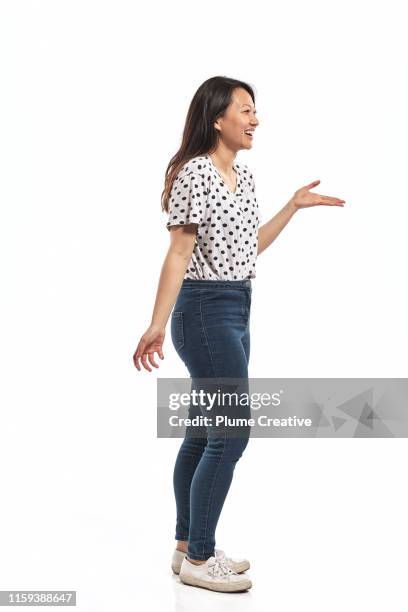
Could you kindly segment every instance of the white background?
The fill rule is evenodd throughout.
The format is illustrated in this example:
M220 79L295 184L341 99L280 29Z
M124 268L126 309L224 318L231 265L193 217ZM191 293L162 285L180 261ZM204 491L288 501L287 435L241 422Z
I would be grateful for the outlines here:
M406 249L407 206L406 167L407 120L406 33L402 2L241 2L106 2L2 1L0 18L1 96L1 423L0 589L77 589L79 611L137 610L143 597L145 608L197 612L210 605L216 610L343 611L406 610L407 497L406 490L407 447L405 439L252 440L239 464L217 529L217 547L251 560L252 591L238 595L224 595L180 585L168 567L174 544L175 508L172 487L173 466L180 441L156 439L156 378L188 375L171 344L168 328L160 370L137 372L131 361L137 342L149 323L162 262L170 241L160 203L166 165L178 148L189 102L200 83L219 74L248 81L255 89L260 124L251 149L237 155L254 173L263 222L273 216L300 186L320 178L319 193L345 198L345 208L320 207L299 211L277 239L258 259L251 310L251 377L405 377L407 336Z

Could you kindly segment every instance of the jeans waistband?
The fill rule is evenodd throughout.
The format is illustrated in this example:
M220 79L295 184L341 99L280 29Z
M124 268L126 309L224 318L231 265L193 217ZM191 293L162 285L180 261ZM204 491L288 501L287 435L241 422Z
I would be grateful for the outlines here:
M184 279L182 283L181 288L204 288L229 289L242 288L251 289L252 287L250 279L240 280L215 280L197 279L199 280L191 279Z

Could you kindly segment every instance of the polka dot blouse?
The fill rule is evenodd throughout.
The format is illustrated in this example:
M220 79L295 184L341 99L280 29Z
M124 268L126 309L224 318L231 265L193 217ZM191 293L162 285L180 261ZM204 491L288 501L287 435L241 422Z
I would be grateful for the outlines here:
M255 195L255 182L252 174L245 164L233 162L233 166L237 174L236 192L231 192L208 154L190 159L180 170L173 183L169 199L169 207L167 227L194 223L198 225L193 252L184 276L185 279L230 280L242 280L255 278L259 223L262 218Z

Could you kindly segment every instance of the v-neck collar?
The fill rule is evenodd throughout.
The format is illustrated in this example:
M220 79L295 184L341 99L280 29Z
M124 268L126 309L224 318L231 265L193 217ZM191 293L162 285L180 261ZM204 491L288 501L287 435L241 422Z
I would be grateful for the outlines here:
M228 192L230 194L234 197L238 196L238 192L240 185L240 173L238 168L234 159L233 163L233 169L235 170L237 178L236 179L236 187L234 192L231 191L228 186L224 178L218 170L211 158L209 154L204 155L208 160L223 182L223 184Z

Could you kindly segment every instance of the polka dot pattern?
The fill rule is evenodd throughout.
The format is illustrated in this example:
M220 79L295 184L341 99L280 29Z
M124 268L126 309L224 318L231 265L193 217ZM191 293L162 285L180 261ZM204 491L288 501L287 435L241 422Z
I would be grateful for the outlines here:
M174 181L170 195L167 228L177 225L197 224L197 232L193 252L184 277L185 279L230 280L242 280L255 278L258 240L258 227L261 220L261 216L255 194L255 182L252 173L245 164L234 162L233 166L238 177L234 194L229 188L209 156L209 155L194 157L184 164Z

